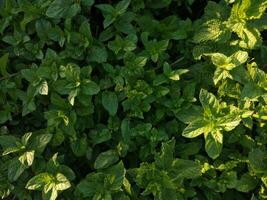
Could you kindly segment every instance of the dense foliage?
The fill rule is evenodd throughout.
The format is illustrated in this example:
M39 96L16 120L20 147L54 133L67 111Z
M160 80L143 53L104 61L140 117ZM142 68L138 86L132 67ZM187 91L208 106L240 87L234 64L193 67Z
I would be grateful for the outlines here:
M267 35L265 31L267 27L267 0L117 0L0 0L0 187L0 198L16 200L153 200L181 200L185 199L204 200L236 199L241 200L267 199Z

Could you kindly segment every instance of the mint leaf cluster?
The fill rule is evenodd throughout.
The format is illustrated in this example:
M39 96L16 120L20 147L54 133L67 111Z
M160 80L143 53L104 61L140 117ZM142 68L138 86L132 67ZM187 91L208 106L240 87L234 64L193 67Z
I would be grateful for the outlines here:
M0 187L0 199L25 200L226 200L256 200L267 199L267 27L267 0L98 0L0 0Z

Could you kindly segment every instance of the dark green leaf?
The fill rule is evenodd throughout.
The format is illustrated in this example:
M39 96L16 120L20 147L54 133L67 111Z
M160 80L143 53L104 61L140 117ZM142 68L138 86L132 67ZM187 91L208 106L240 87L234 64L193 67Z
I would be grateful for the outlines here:
M206 133L205 136L205 149L209 157L213 158L211 159L216 159L220 154L222 150L223 142L223 136L221 132L217 131L218 132L214 132Z
M8 59L9 55L8 53L4 54L0 59L0 72L2 76L7 76L10 74L8 73L6 68L7 68Z
M8 177L9 181L13 182L17 180L27 168L27 166L23 165L19 160L18 158L15 158L11 160L8 167Z
M106 91L102 93L102 104L104 107L109 113L109 114L113 116L116 115L118 107L118 99L116 93L107 91Z
M115 163L119 160L118 153L113 150L108 150L108 151L100 153L96 159L94 164L94 168L97 169L101 169L106 168Z
M89 80L85 80L82 85L82 90L84 94L89 95L95 95L100 91L100 87L93 81Z

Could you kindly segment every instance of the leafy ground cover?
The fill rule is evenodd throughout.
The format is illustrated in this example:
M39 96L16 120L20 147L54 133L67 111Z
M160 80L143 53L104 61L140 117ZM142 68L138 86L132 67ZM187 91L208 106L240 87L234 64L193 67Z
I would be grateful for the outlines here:
M267 13L267 0L117 0L0 0L0 195L1 199L14 200L166 200L224 200L249 200L267 199L267 43Z

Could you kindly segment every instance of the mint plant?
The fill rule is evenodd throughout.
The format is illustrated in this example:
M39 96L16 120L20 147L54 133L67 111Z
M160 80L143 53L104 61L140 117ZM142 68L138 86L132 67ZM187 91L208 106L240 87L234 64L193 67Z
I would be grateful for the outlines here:
M267 48L266 33L267 25L267 0L145 0L1 0L0 6L0 198L16 200L74 200L188 200L222 199L254 200L267 199L267 168L266 164L267 124Z

